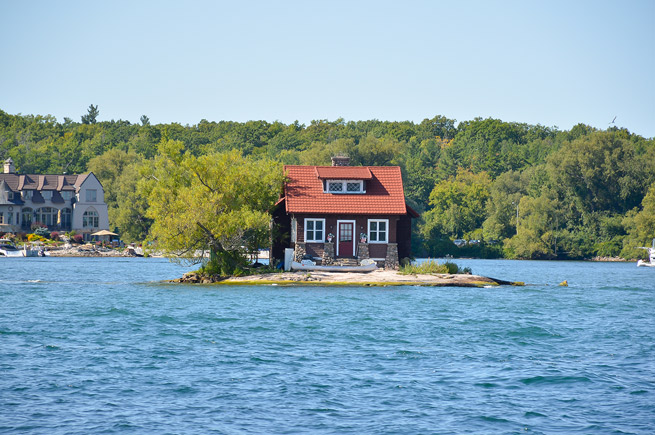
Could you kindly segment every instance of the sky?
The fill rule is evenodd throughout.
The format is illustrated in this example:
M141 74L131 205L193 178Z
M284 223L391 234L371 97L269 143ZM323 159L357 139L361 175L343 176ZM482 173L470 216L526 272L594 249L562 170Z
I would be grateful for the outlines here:
M135 123L145 114L153 124L175 122L194 125L203 119L240 121L259 120L304 123L322 119L416 121L441 115L461 122L479 117L569 129L580 122L601 129L616 125L648 138L655 136L655 0L433 1L336 0L326 1L197 1L136 0L122 1L0 1L0 109L11 114L54 115L61 123L66 116L78 122L91 103L99 107L99 121L123 119Z

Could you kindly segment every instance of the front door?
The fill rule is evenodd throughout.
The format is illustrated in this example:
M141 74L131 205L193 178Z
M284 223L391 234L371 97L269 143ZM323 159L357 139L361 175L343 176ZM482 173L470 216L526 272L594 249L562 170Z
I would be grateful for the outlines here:
M338 224L338 237L337 256L342 257L354 257L354 245L353 241L354 223L352 222L348 222L340 221Z

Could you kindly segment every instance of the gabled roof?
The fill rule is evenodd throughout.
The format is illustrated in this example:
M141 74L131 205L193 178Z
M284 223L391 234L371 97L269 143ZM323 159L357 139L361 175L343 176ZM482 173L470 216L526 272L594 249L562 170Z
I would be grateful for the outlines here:
M408 213L405 200L400 168L396 166L374 167L359 167L341 166L327 167L286 165L284 169L288 180L285 186L285 205L287 213L346 214L383 215L404 215ZM324 193L323 180L327 178L332 179L361 179L366 180L366 194L342 194ZM370 178L365 178L366 174L370 174Z

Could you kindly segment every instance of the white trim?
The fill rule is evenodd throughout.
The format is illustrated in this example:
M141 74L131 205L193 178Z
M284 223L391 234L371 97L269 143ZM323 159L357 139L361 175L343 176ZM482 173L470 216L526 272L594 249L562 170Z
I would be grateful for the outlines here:
M365 188L366 188L365 184L363 180L359 180L353 179L348 180L326 179L323 185L324 193L337 194L365 194L366 192ZM347 191L347 183L359 183L361 187L361 190L356 192L351 192ZM333 191L329 190L329 183L342 183L342 191Z
M304 242L307 243L324 243L326 235L326 229L325 218L305 218L304 221ZM317 239L315 238L311 240L308 240L307 235L307 222L310 221L321 221L322 223L322 237L321 239ZM316 230L314 229L314 234Z
M353 250L352 255L355 256L356 248L356 239L357 241L356 232L356 221L354 220L337 220L337 224L336 245L336 254L337 258L340 254L339 252L340 228L340 223L352 223L353 227L353 235L352 233L353 240L352 238Z
M368 229L367 236L369 245L370 244L388 244L389 242L389 234L390 230L389 225L389 219L369 219L367 225ZM371 236L371 223L373 222L385 222L386 224L386 231L385 229L386 240L382 241L376 240L378 241L372 241ZM377 232L378 232L379 235L379 229Z

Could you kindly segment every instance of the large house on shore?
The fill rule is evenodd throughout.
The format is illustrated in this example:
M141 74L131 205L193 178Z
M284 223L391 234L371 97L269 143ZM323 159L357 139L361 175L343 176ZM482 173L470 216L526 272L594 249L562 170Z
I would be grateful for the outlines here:
M4 171L0 175L0 232L9 233L30 232L32 225L37 223L46 226L51 230L66 232L73 231L87 238L90 233L109 229L107 205L104 201L104 189L93 173L77 175L51 175L17 174L10 157L4 163Z
M411 220L419 215L406 204L400 167L394 166L349 166L349 157L332 157L332 166L304 166L288 165L283 168L287 177L283 194L273 211L273 240L271 253L272 259L283 260L285 247L294 249L294 260L299 261L305 258L310 258L325 265L373 259L386 268L398 268L399 259L411 256Z

